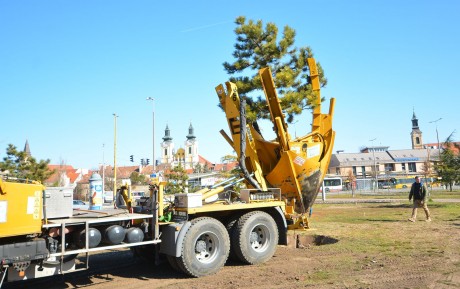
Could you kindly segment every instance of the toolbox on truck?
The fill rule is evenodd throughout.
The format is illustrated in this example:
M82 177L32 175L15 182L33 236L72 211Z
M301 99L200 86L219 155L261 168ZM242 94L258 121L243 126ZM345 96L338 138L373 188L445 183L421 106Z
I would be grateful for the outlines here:
M44 209L46 218L52 219L55 218L65 218L72 217L73 211L73 188L55 187L48 187L45 191Z

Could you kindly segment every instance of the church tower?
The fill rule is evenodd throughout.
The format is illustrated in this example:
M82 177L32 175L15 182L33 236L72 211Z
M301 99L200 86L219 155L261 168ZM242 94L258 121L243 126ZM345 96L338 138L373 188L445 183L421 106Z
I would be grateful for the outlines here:
M418 124L418 120L415 114L415 110L413 113L412 122L412 128L411 137L412 145L412 149L423 149L422 133L419 128Z
M194 134L194 129L191 123L190 123L188 135L186 136L185 147L185 168L192 168L199 162L198 151L198 142Z
M29 158L31 155L30 148L27 138L26 140L26 144L25 142L24 150L23 150Z
M174 152L174 143L172 142L172 138L170 135L170 130L168 126L166 124L165 135L163 138L163 142L161 144L162 151L161 156L161 163L165 164L166 163L171 163L173 162Z

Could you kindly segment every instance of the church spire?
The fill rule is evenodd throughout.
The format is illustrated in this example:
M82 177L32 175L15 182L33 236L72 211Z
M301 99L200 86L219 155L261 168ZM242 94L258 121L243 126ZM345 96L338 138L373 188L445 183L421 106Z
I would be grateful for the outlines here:
M171 141L172 139L172 137L170 135L170 130L168 126L169 125L166 125L165 132L165 136L163 138L164 142Z
M24 152L25 152L27 156L31 156L31 154L29 144L27 138L26 141L24 148Z
M412 125L412 129L416 129L420 128L418 126L418 120L415 114L415 109L413 110Z
M187 140L193 140L197 137L194 136L194 129L192 125L192 123L190 123L189 130L189 132L187 136L186 135Z
M418 120L415 114L415 110L413 110L412 123L411 142L412 140L412 149L422 149L423 147L422 133L418 125Z

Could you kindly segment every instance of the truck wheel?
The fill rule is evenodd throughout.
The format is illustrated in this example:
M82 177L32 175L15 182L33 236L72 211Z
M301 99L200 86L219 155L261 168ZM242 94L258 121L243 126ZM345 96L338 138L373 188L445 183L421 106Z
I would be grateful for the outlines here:
M255 264L262 263L270 259L274 254L276 250L279 236L276 223L270 215L261 211L253 211L242 216L237 223L232 235L232 244L237 257L243 262L249 264Z
M181 256L176 259L178 264L182 271L191 276L198 277L213 274L220 270L224 265L229 255L230 245L229 237L226 229L223 224L214 218L206 217L202 217L192 220L191 225L185 235L182 245L181 252Z
M229 218L226 223L226 227L228 234L231 237L233 235L233 231L235 230L237 222L241 216L241 214L236 214L238 215L234 215ZM230 247L229 260L234 260L232 261L239 260L239 259L236 255L234 248L234 246L231 242Z

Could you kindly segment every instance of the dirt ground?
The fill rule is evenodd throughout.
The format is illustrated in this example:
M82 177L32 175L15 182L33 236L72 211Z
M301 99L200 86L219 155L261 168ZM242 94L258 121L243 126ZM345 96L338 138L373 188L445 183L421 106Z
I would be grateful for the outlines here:
M279 246L273 258L264 264L249 266L237 262L231 261L217 274L200 278L189 278L172 270L166 262L158 266L149 265L134 259L130 251L114 252L92 256L90 260L90 270L41 280L30 281L19 284L11 283L5 288L47 288L51 289L82 288L95 289L134 288L261 288L460 288L460 206L452 204L435 204L430 206L434 221L430 223L424 222L423 212L419 212L419 220L414 223L406 221L411 209L407 204L338 204L316 206L311 221L312 229L299 237L300 248L295 248L293 243L289 246Z

